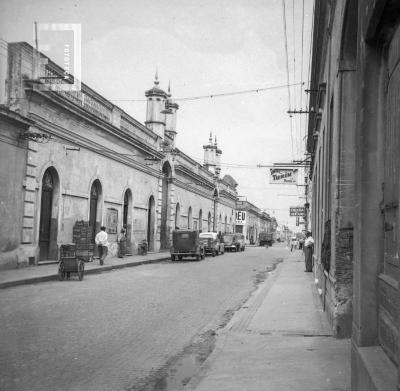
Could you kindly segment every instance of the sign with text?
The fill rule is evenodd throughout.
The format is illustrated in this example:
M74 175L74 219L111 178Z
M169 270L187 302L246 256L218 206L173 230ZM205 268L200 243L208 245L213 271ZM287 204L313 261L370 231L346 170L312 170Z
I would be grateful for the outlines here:
M236 211L236 225L244 225L246 220L246 211Z
M290 216L304 216L305 214L305 208L300 206L296 206L298 207L290 207Z
M296 185L297 183L297 177L298 171L297 169L275 168L271 168L270 171L270 184L281 184Z

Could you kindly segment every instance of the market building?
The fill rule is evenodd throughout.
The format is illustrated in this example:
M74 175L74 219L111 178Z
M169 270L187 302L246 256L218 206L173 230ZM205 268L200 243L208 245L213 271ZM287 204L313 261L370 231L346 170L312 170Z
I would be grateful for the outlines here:
M311 226L315 242L315 276L318 290L334 334L338 337L352 337L352 390L400 390L399 311L399 284L400 280L398 251L399 243L399 179L400 161L399 157L400 123L399 95L400 87L400 5L398 1L384 0L369 0L325 1L315 0L315 6L310 94L310 110L307 147L312 162L310 173L312 197L311 205Z
M26 43L6 43L2 41L0 46L2 66L0 97L0 210L1 216L0 237L0 268L12 268L37 264L43 261L57 259L60 245L77 241L74 232L84 232L83 240L92 242L101 225L107 226L111 255L117 252L117 235L123 226L127 229L128 249L133 254L143 240L147 241L150 251L169 250L172 232L175 227L196 229L204 231L234 232L237 194L235 181L220 177L220 159L222 151L212 138L204 148L204 164L198 163L176 146L178 104L173 101L169 87L167 92L160 88L157 74L152 88L146 91L147 113L145 125L141 123L83 83L77 91L70 87L75 82L70 74L65 80L65 70Z

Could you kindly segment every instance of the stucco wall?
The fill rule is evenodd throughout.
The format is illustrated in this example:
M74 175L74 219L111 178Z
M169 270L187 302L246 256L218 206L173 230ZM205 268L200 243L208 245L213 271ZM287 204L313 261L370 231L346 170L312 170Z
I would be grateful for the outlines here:
M22 184L25 177L26 155L25 142L17 140L22 128L16 124L0 119L0 154L1 158L0 171L0 269L5 268L16 267L18 256L18 248L21 241L21 232L23 216L23 193Z

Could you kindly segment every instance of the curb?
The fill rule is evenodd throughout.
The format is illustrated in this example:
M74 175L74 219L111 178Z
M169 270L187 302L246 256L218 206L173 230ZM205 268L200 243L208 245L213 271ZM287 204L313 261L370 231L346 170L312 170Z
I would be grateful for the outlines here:
M148 264L160 262L165 261L170 259L170 256L165 256L165 257L154 259L145 260L132 262L121 264L99 267L93 269L85 270L85 274L97 274L114 270L122 269L122 268L138 266ZM58 280L58 274L57 272L54 274L44 276L27 278L12 281L8 281L0 283L0 289L5 289L16 286L32 284L51 281Z

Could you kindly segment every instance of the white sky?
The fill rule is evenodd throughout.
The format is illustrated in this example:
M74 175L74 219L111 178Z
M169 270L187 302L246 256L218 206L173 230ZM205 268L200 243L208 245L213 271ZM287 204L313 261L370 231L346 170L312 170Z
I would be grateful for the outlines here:
M140 121L145 122L146 102L125 102L121 101L144 99L144 91L152 87L156 68L158 68L160 87L166 90L170 79L173 98L225 93L287 84L285 45L282 0L74 0L16 0L0 2L0 37L8 42L25 41L33 45L33 23L80 23L82 31L82 81ZM306 115L295 115L293 119L293 149L288 111L288 88L282 88L264 92L190 101L179 102L177 146L186 153L195 158L203 159L203 145L207 143L210 131L217 136L219 146L222 150L222 175L230 173L237 181L239 194L277 218L279 223L287 223L295 230L295 218L289 216L289 206L303 205L304 199L292 195L304 195L304 187L275 185L269 184L269 169L256 168L256 164L268 164L304 158ZM285 0L288 42L290 83L299 83L301 79L301 59L303 51L303 90L308 87L312 0L305 0L304 38L302 51L302 0ZM291 88L291 108L300 109L301 86ZM306 108L306 95L302 94L302 108ZM245 169L233 165L246 165Z

